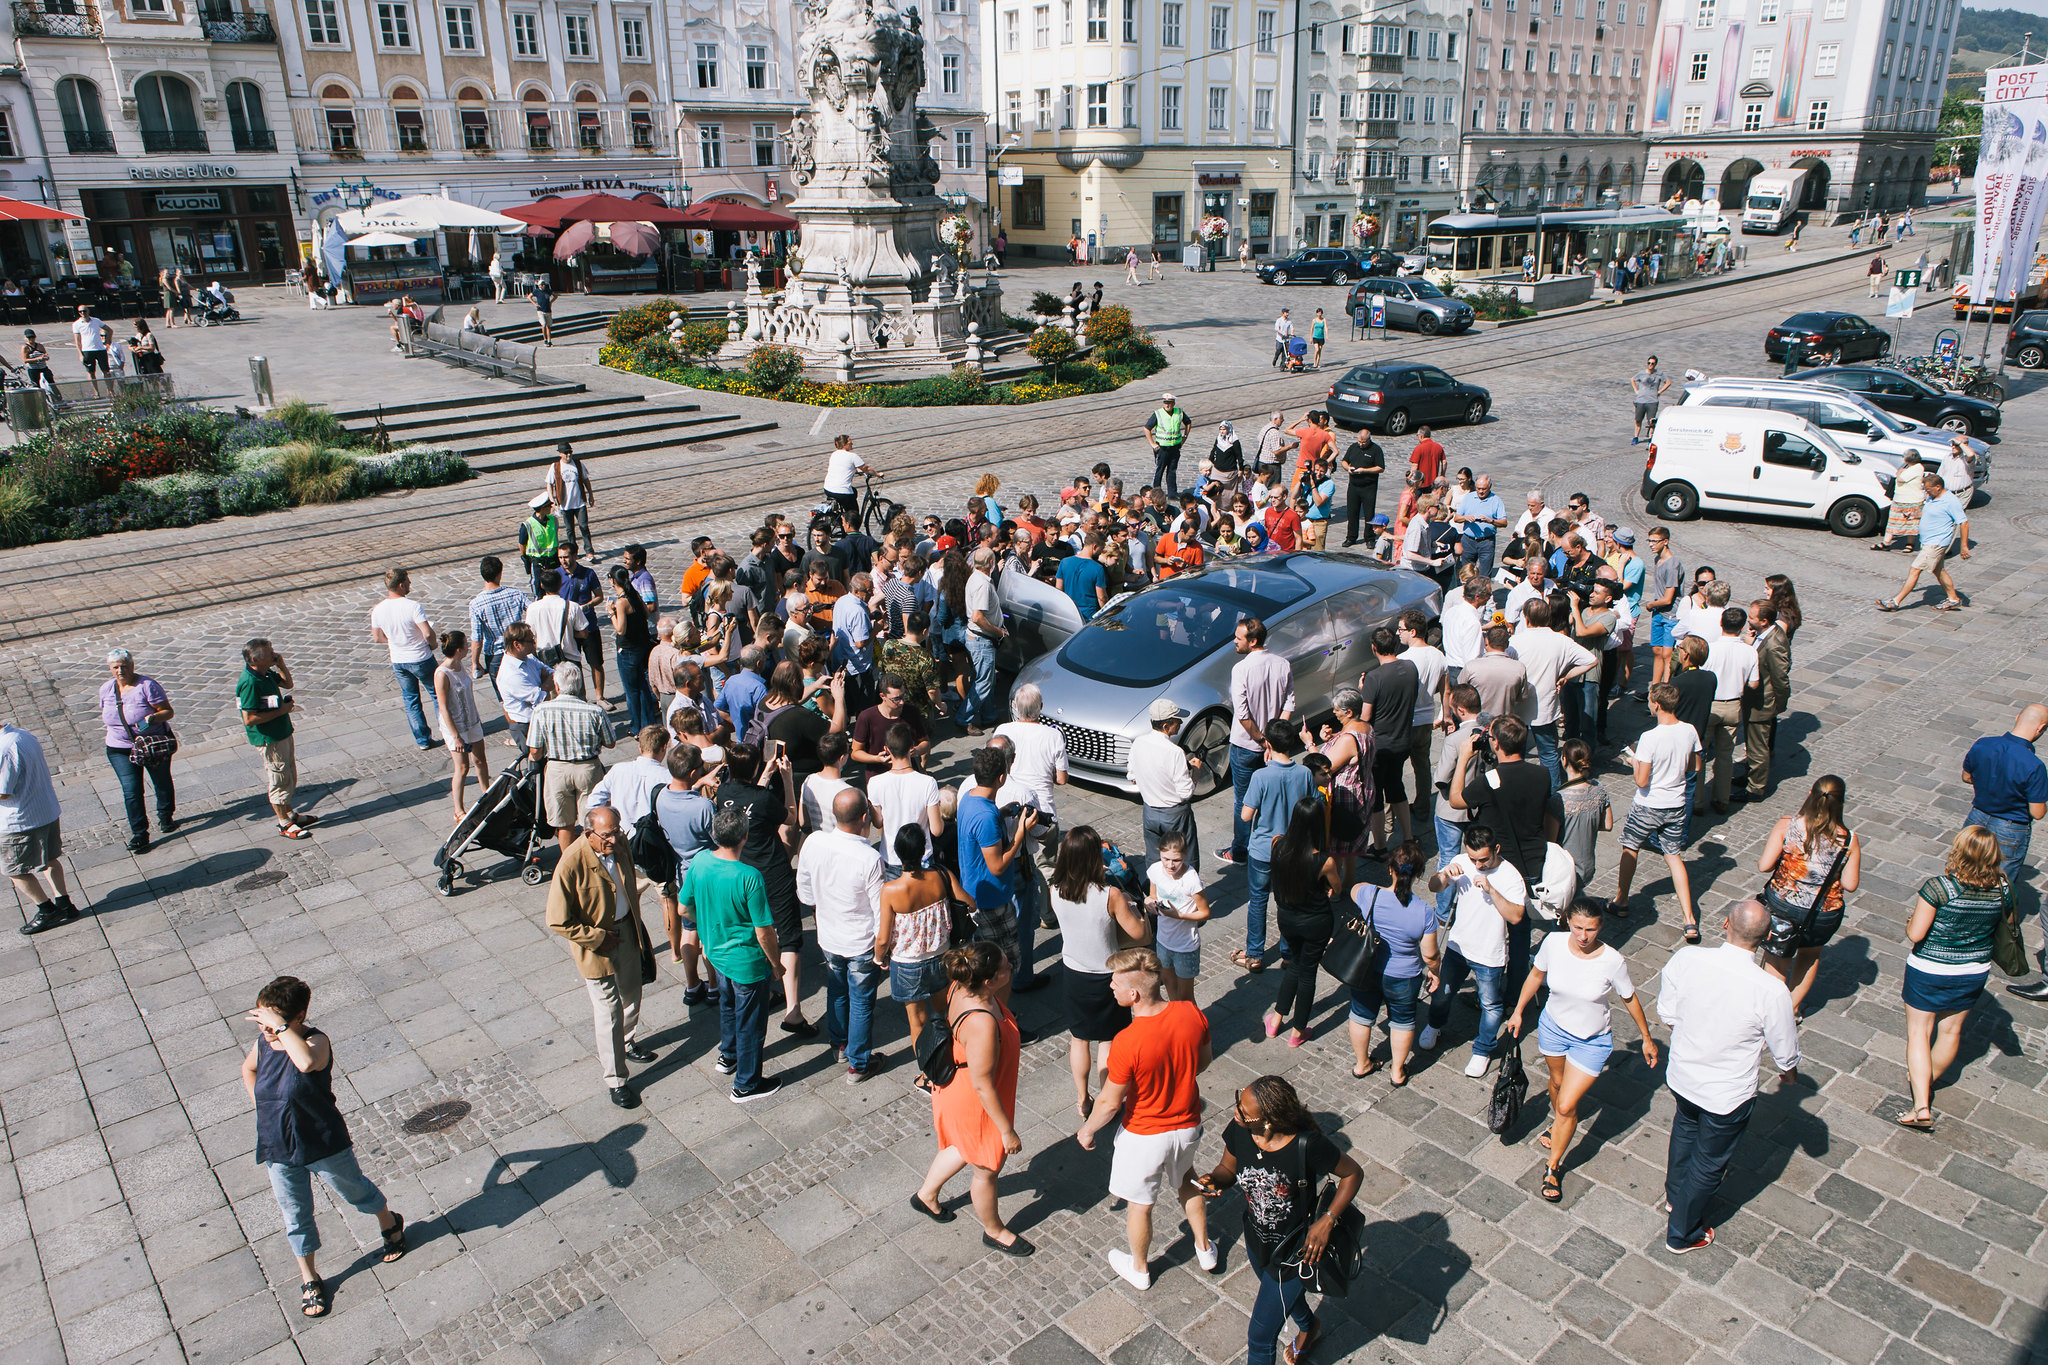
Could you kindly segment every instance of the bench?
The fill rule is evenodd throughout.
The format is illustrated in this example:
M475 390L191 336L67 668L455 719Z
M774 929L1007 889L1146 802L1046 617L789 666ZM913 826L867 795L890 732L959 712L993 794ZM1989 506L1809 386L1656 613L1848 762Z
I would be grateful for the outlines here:
M429 355L464 367L485 371L497 377L532 384L540 383L537 371L537 346L496 338L429 320L423 327L415 325L407 329L406 346L408 355Z

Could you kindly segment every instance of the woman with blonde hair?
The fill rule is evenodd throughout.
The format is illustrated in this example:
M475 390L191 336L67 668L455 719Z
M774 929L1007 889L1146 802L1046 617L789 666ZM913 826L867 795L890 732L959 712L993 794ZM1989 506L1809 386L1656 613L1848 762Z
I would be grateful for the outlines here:
M1780 818L1767 840L1757 870L1773 874L1760 898L1770 913L1771 931L1763 947L1763 967L1787 983L1797 1016L1803 1017L1803 1003L1815 980L1820 952L1841 926L1846 892L1857 890L1860 878L1861 843L1842 821L1846 786L1840 776L1826 775L1817 780L1797 813Z
M1997 838L1982 825L1969 825L1955 837L1942 875L1923 882L1906 929L1906 938L1913 946L1906 963L1902 994L1907 1014L1906 1052L1912 1106L1896 1120L1902 1126L1923 1130L1933 1129L1932 1087L1957 1061L1962 1025L1989 977L1997 922L2016 913L2015 890L2003 871Z
M460 630L441 633L439 645L443 658L434 676L434 689L441 733L453 762L451 794L454 821L459 823L467 813L463 799L472 760L477 768L479 788L487 788L491 780L481 718L474 699L474 678L470 670L470 650L466 634Z
M981 475L974 486L973 493L983 500L986 516L990 524L1000 525L1005 518L1003 510L994 497L1001 485L1000 477L990 471Z

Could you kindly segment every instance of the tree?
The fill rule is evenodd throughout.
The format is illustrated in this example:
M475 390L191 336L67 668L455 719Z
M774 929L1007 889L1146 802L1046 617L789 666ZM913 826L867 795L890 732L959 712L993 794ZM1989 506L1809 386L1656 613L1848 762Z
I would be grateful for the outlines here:
M1965 94L1952 90L1944 96L1940 116L1939 130L1942 140L1938 152L1938 166L1954 165L1958 156L1965 176L1974 174L1982 128L1982 109Z
M1059 365L1075 353L1077 345L1072 335L1059 325L1046 325L1034 332L1027 346L1028 354L1051 368L1055 385L1059 382Z

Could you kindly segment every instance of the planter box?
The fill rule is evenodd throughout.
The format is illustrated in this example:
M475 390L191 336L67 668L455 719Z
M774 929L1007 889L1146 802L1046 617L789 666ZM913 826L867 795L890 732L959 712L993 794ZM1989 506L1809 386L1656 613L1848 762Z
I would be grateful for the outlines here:
M1546 312L1587 302L1592 298L1595 280L1591 274L1552 276L1534 282L1524 281L1518 273L1481 279L1473 282L1481 287L1499 287L1512 290L1524 304Z

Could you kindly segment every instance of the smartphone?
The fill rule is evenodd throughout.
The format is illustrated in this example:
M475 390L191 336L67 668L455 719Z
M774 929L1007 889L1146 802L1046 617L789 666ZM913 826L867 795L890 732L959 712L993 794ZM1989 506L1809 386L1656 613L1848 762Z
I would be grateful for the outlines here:
M780 759L783 755L785 746L783 741L771 739L767 741L767 758L770 763Z

